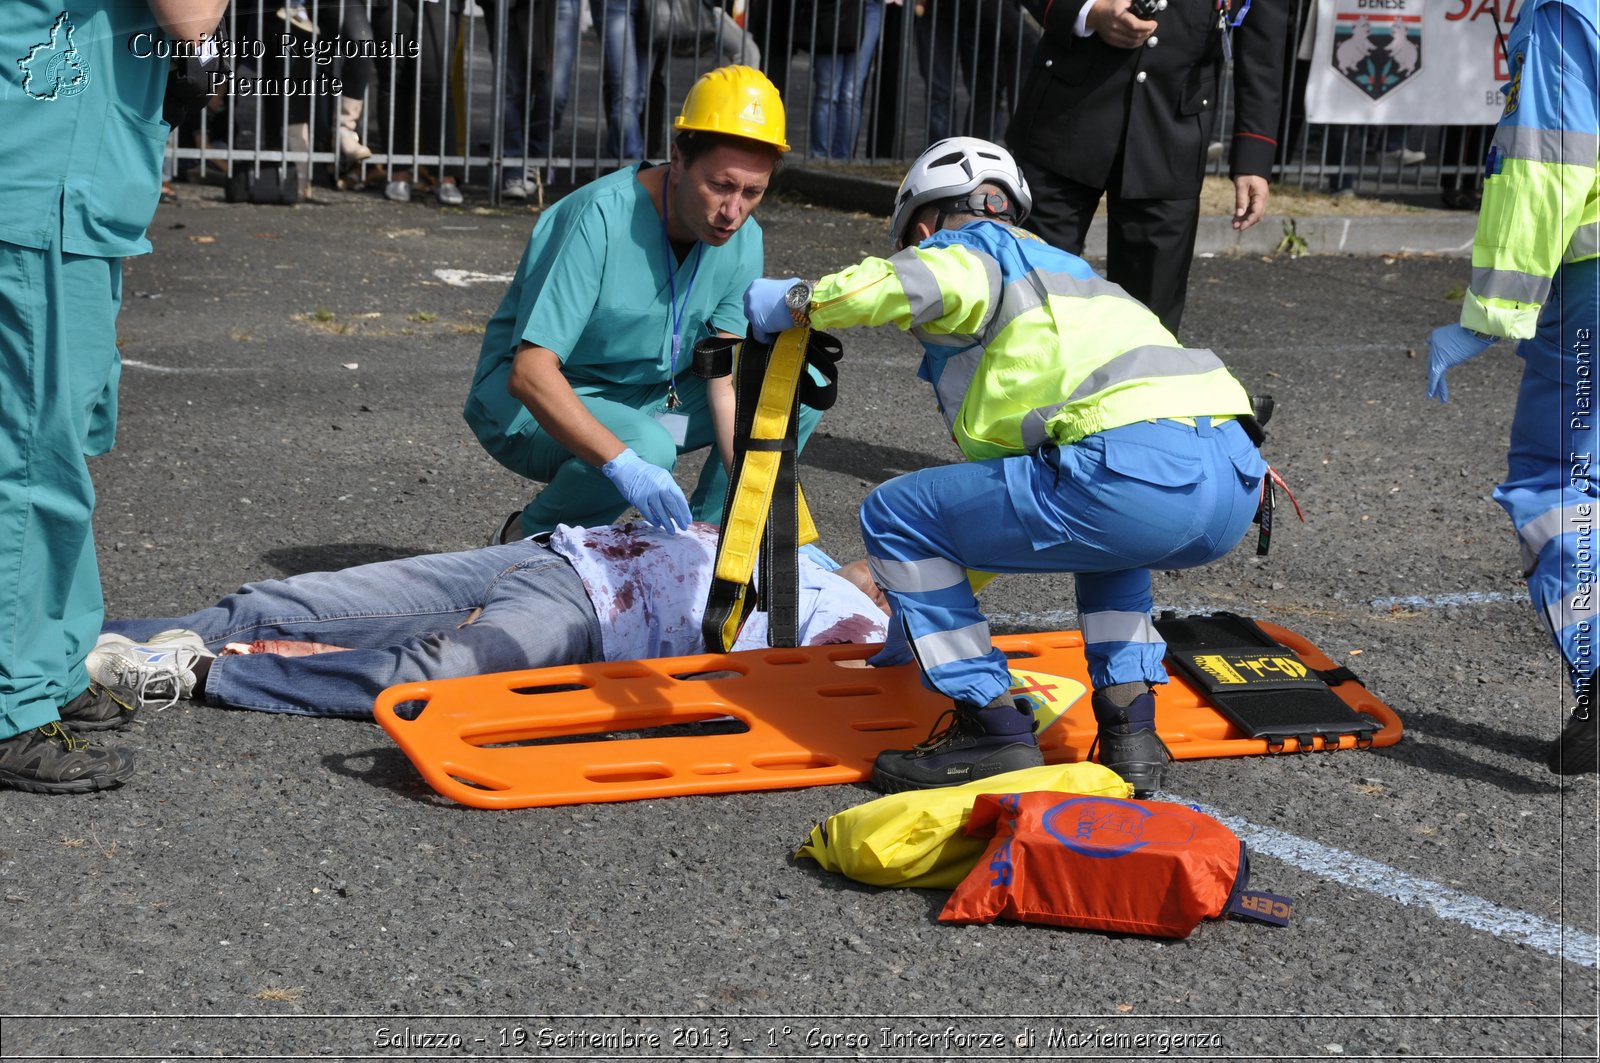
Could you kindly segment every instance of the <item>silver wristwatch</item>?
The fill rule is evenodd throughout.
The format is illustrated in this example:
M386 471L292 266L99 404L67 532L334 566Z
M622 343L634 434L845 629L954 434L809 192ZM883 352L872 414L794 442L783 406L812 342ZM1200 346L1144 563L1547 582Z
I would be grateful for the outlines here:
M792 286L785 294L784 301L791 315L795 327L803 327L809 324L812 289L808 283L801 281Z

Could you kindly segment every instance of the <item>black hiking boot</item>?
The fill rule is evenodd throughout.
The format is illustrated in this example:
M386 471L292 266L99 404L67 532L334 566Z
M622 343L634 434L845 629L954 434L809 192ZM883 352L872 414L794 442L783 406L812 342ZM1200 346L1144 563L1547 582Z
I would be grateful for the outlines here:
M1089 756L1120 776L1133 787L1135 797L1146 798L1161 788L1167 763L1173 758L1154 727L1154 692L1146 691L1125 708L1115 706L1099 690L1092 695L1091 703L1099 728Z
M1043 764L1043 759L1033 734L1033 701L1007 694L982 707L959 702L939 718L928 738L909 751L886 750L876 758L871 782L874 787L886 793L951 786Z
M119 786L133 771L132 753L120 748L94 748L85 740L74 736L58 721L22 733L0 742L0 785L37 793L84 793Z
M1551 748L1548 763L1551 771L1563 775L1590 773L1595 772L1600 761L1600 727L1593 698L1593 676L1576 681L1576 705L1564 729Z
M132 711L113 698L102 688L92 684L85 691L70 701L59 710L61 722L71 730L78 732L122 729L132 722Z

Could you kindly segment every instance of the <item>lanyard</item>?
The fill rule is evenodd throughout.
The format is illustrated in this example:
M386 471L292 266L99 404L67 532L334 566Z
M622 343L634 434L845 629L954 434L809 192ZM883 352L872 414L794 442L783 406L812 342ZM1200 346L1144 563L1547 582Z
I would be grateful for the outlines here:
M681 305L676 294L675 276L678 264L672 249L668 231L667 214L668 210L670 170L663 176L662 217L663 246L669 285L669 314L672 330L672 356L666 406L668 410L676 409L680 402L676 388L676 373L681 347L681 332L683 316L686 311L701 261L703 245L697 241L692 252L694 262Z
M1230 20L1231 8L1231 0L1217 0L1218 26L1221 32L1224 61L1231 63L1233 59L1232 31L1241 24L1250 7L1252 0L1245 0L1237 15Z

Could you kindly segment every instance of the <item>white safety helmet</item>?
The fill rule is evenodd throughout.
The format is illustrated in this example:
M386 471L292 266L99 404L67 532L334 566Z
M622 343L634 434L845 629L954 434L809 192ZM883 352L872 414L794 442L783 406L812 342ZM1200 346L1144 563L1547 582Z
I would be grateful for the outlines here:
M1027 183L1010 153L998 145L982 139L962 136L944 139L928 147L910 167L898 190L889 228L891 241L897 249L902 245L905 229L921 207L930 203L954 199L972 191L985 181L998 185L1010 193L1009 220L1019 224L1031 210L1031 197Z

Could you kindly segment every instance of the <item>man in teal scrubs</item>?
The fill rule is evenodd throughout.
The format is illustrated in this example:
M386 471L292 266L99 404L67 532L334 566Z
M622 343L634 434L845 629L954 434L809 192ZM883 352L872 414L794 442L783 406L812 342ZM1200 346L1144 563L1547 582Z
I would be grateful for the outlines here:
M122 708L90 685L83 661L97 638L104 612L91 528L94 494L85 456L109 451L114 439L119 362L114 325L121 298L121 258L151 250L144 233L158 202L162 156L169 127L161 118L168 68L168 41L197 41L216 27L226 0L6 0L0 23L0 220L0 588L0 784L40 792L85 792L117 785L131 773L132 758L122 749L94 748L71 732L119 726Z
M743 290L764 271L761 229L751 217L787 147L782 102L768 78L750 67L734 65L710 71L691 87L675 126L669 166L635 165L601 178L567 196L539 219L510 288L488 326L464 416L489 454L513 472L547 485L529 504L498 527L495 542L551 530L558 525L608 525L632 504L652 523L670 530L688 526L692 508L670 474L679 454L718 445L702 471L693 498L692 519L720 522L732 436L733 396L730 378L706 382L689 368L695 343L711 335L744 335ZM803 406L799 428L802 444L821 414Z

